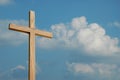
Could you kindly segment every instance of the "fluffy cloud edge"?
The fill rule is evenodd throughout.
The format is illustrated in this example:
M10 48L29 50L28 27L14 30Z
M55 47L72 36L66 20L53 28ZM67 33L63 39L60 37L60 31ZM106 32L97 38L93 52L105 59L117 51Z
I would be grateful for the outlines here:
M117 77L118 79L119 75L117 74L120 74L120 67L119 66L115 64L111 64L97 63L93 63L89 64L85 63L67 63L66 66L67 64L68 71L69 71L75 75L79 75L78 76L83 74L84 75L91 75L89 76L94 77L94 75L101 77L111 78L115 79Z
M11 68L10 69L5 71L5 70L2 72L0 72L0 79L3 80L1 79L10 80L27 80L28 76L28 67L20 64L20 65L15 66ZM36 63L36 75L40 75L38 74L42 71L41 70L40 66Z
M27 39L25 38L27 38L25 34L23 33L21 33L9 30L8 28L10 23L13 23L19 25L26 25L29 23L27 21L23 20L0 20L0 35L1 33L0 38L0 43L1 41L0 46L12 45L16 45L14 46L19 45L27 41Z
M81 16L83 17L79 17L73 18L71 22L67 24L62 23L53 25L51 26L51 30L54 36L54 38L53 39L49 39L43 38L37 39L38 45L43 49L57 49L55 48L61 49L59 48L63 49L74 50L78 50L82 52L82 51L91 55L105 55L107 56L115 54L120 52L120 47L118 46L119 44L119 39L117 38L113 38L106 34L106 33L105 29L98 24L96 23L90 23L89 25L85 16ZM0 20L0 39L1 42L0 46L5 45L18 45L23 43L28 40L26 38L23 34L8 30L8 27L9 23L14 23L20 25L27 25L28 23L27 21L23 20ZM13 37L15 38L10 38Z
M98 24L96 23L90 23L89 25L85 16L81 16L83 17L79 17L73 18L71 22L67 24L62 23L53 25L51 26L51 30L54 35L54 38L52 39L48 39L42 38L39 40L39 44L41 48L48 49L57 49L55 48L69 49L80 50L86 53L96 55L106 55L106 56L118 53L120 52L120 47L118 46L119 44L119 39L117 38L113 38L106 34L106 32L104 28Z
M17 66L11 68L11 69L1 72L0 73L0 79L3 80L3 79L6 80L26 80L27 78L27 68L26 70L25 66L21 65L17 65Z

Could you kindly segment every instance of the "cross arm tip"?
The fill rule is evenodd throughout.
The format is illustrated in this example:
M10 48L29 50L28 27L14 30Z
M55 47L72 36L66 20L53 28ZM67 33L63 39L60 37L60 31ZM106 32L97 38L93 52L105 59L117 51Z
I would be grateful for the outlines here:
M48 38L53 38L53 34L51 33L50 32Z
M16 25L11 23L9 25L9 29L10 29L14 26Z
M47 38L53 38L53 34L50 32L46 32L40 35L43 36Z
M50 32L43 31L39 30L35 30L36 35L41 36L48 38L52 38L53 36L54 35Z
M16 29L17 27L16 26L18 25L10 23L9 25L9 29L12 30Z

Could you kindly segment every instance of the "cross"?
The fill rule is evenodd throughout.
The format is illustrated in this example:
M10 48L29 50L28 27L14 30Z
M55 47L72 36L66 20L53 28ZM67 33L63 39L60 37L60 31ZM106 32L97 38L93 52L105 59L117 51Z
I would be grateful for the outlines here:
M18 26L18 25L13 24L9 24L9 29L12 30L21 32L29 34L29 56L28 63L29 61L28 66L28 80L35 80L35 75L36 71L35 66L36 65L35 62L35 35L41 36L49 38L52 38L52 33L47 32L35 29L35 12L34 11L30 11L29 14L29 27Z

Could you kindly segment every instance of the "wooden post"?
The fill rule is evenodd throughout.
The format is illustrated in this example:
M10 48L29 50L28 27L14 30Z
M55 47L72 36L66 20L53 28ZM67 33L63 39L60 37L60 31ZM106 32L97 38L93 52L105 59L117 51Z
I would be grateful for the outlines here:
M28 67L29 65L28 79L31 80L35 80L35 72L36 74L35 65L36 65L35 62L35 36L34 29L29 35L29 63ZM35 27L35 23L34 25L35 18L34 20L35 16L35 15L33 11L30 11L29 14L29 27L32 29L36 28Z
M52 33L50 33L48 32L35 29L35 15L34 11L30 11L29 14L29 28L15 25L16 24L9 24L9 29L12 30L18 31L21 32L28 33L29 35L29 56L28 63L29 61L28 66L28 80L35 80L35 79L36 75L35 77L36 73L36 66L35 62L36 64L35 59L35 35L41 36L49 38L52 38Z

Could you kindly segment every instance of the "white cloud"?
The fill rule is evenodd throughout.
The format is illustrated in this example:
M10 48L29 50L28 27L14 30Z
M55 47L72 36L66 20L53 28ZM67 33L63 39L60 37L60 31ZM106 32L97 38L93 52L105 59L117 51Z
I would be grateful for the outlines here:
M10 74L12 80L26 80L27 78L27 71L24 66L20 65L17 66L11 69L11 73Z
M25 35L25 34L18 32L13 31L8 29L10 23L12 23L20 25L27 25L27 21L23 20L0 20L0 35L1 33L0 38L0 46L5 45L16 45L21 44L25 42L27 37L23 35Z
M19 65L10 69L0 73L0 79L3 80L26 80L27 78L27 68L26 70L25 66L21 65Z
M54 38L52 39L48 39L42 38L40 39L40 43L39 43L41 48L45 48L46 49L50 48L54 49L59 48L76 49L85 51L86 53L93 54L106 55L110 55L115 53L119 53L120 52L120 48L118 46L119 42L118 38L112 38L108 35L106 34L105 29L100 26L99 24L95 23L88 24L88 22L87 22L85 17L83 15L82 17L78 17L73 19L69 24L59 23L61 24L56 24L51 26L51 29L54 35Z
M120 73L118 70L120 69L117 65L113 64L109 64L99 63L85 64L79 63L70 63L72 64L68 63L67 62L68 69L69 71L74 73L75 74L79 75L80 74L91 74L95 75L96 74L100 76L110 76L115 75Z
M87 64L81 64L74 63L70 64L67 64L68 67L70 71L73 71L75 73L80 73L78 72L85 73L93 73L94 71L92 67Z
M120 23L118 22L114 22L114 24L115 26L120 27Z
M4 69L1 73L0 71L0 80L27 80L28 76L28 67L22 65L18 65L14 67L12 67L12 68L5 71ZM36 66L36 75L40 75L39 74L41 71L40 67L37 63Z
M0 0L0 5L6 5L14 3L14 0Z
M0 73L0 80L27 80L28 74L28 67L22 65L18 65L16 66L11 68L11 69L1 72ZM38 64L36 64L36 75L38 75L41 70Z
M87 27L87 23L88 24L86 20L86 17L82 16L82 17L73 18L72 22L71 23L72 27L76 30L81 30L79 29L83 28Z
M110 25L108 26L111 26L120 27L120 22L116 21L108 24Z
M21 65L20 65L16 66L16 67L11 69L11 71L13 71L17 69L24 70L25 70L25 67Z
M119 42L118 38L113 38L106 34L105 29L100 26L99 24L95 23L88 24L88 23L85 17L83 15L82 17L78 17L73 19L72 20L70 23L66 24L62 23L53 25L51 27L51 31L53 32L54 38L52 39L40 38L40 39L36 41L38 41L41 48L48 49L61 48L68 49L72 49L76 50L83 51L86 53L90 54L103 55L110 55L116 53L120 53ZM0 46L3 45L18 45L23 43L28 40L26 36L22 36L25 34L21 34L21 33L9 30L8 31L8 27L9 23L12 23L20 25L27 25L27 21L23 20L0 20L0 43L1 41Z
M95 24L90 24L87 28L83 29L81 29L78 33L78 37L77 37L79 41L79 44L82 44L84 48L87 52L94 53L99 54L97 53L102 54L109 55L110 54L119 52L120 50L118 46L118 39L116 38L112 38L109 36L105 34L105 30L100 26L98 24L94 23Z

